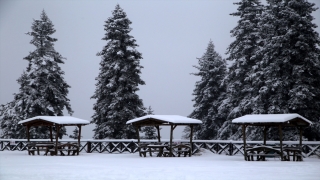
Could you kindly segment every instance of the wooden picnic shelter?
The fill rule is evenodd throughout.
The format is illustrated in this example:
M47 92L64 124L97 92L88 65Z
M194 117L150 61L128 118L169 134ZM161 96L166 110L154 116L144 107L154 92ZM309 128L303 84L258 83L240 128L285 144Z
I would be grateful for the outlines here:
M45 126L49 127L50 133L50 139L52 143L53 141L53 128L54 126L56 130L55 139L56 143L55 148L55 154L57 154L57 148L59 133L60 129L65 126L77 126L79 130L78 138L78 148L80 147L81 129L82 126L90 124L90 122L86 120L81 119L69 116L38 116L24 120L18 122L18 124L21 124L27 127L26 128L28 142L30 142L30 135L29 131L31 127L36 126ZM79 148L77 153L78 155L79 153Z
M302 138L303 128L304 128L312 124L313 123L309 120L298 114L249 114L232 120L232 123L237 124L242 126L242 133L244 146L244 154L245 160L247 160L246 143L246 128L249 126L255 126L264 127L263 132L263 141L265 146L266 144L267 130L271 127L277 127L279 132L280 150L280 152L281 160L285 160L283 158L283 147L282 143L283 139L282 128L285 127L295 127L298 129L300 138L299 139L299 148L302 148Z
M139 129L144 126L154 126L157 130L157 134L158 142L161 142L160 130L160 126L170 126L170 141L169 145L170 149L170 156L172 156L172 148L173 132L176 127L181 125L190 127L190 143L191 153L192 151L192 147L193 127L196 125L202 124L202 121L199 120L186 117L177 115L147 115L142 117L141 117L130 120L125 123L127 124L131 124L135 127L137 134L138 139L138 143L140 143L140 136Z

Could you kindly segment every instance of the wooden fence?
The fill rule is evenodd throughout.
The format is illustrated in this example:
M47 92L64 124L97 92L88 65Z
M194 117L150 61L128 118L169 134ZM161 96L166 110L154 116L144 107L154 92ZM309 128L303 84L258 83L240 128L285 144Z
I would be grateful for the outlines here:
M100 153L134 153L138 151L138 145L136 139L125 139L103 140L92 140L89 139L85 140L81 140L80 148L80 152L93 153L95 152ZM210 140L194 140L192 144L193 154L200 152L200 149L203 148L209 150L213 153L218 154L230 155L243 154L243 141ZM22 151L27 150L27 139L0 139L0 151ZM320 141L303 141L302 145L303 157L309 157L318 154L320 151ZM296 141L284 141L283 144L284 147L298 147L300 142ZM246 141L249 146L260 145L264 142L260 141ZM267 141L267 145L273 146L275 145L279 146L279 141ZM63 139L58 141L62 143L73 142L77 143L77 140ZM189 143L189 140L180 140L178 141L174 141L174 143ZM152 143L156 143L156 140L141 140L141 142ZM45 139L33 139L30 141L49 141L51 140ZM169 145L169 140L163 140L162 142Z

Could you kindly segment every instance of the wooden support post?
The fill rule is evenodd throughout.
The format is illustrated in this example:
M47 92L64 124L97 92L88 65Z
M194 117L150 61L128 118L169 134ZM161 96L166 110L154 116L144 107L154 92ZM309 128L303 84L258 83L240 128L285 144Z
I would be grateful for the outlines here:
M80 147L81 131L81 125L77 125L79 130L78 135L78 148L77 155L79 155Z
M266 136L268 128L267 126L264 126L264 132L263 130L264 135L263 133L264 141L264 145L266 145L266 138L267 134Z
M246 145L246 125L243 124L242 127L243 141L244 156L244 158L247 162L247 158Z
M299 147L301 151L302 149L302 136L303 130L302 132L302 127L299 127L299 133L300 137L299 142Z
M52 128L52 126L50 126L50 127L50 139L52 143L53 141Z
M192 146L193 148L192 144L193 134L193 125L190 125L190 150L191 148L190 152L191 150L190 154L191 152L190 156L192 154L193 150Z
M91 142L89 140L87 143L87 153L91 153Z
M159 142L161 142L160 129L159 125L156 125L158 126L154 126L156 127L158 136L157 135L158 141Z
M30 134L29 129L30 131L30 126L28 124L26 127L26 131L28 142L30 142Z
M172 145L173 131L173 125L169 126L171 127L170 130L170 156L172 156Z
M58 139L60 127L61 126L57 124L55 125L56 129L56 140L55 151L55 155L57 155Z
M172 149L172 145L173 135L173 131L176 127L178 125L172 125L171 123L170 137L170 156L173 156Z
M30 141L30 137L29 128L30 128L28 124L26 127L27 140L28 144ZM28 146L28 154L31 155L31 152L29 151L30 145L29 143Z
M283 149L282 145L283 147L282 142L282 126L280 125L278 126L279 132L280 146L280 152L281 160L283 161L284 160L283 157Z
M136 130L138 141L138 145L140 143L140 139L139 126L136 126L135 130L136 128Z

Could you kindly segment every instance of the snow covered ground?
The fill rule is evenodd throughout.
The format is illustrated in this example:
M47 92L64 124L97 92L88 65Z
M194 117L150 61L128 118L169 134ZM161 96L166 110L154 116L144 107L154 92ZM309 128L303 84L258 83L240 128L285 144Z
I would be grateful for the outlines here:
M221 180L228 179L237 179L235 180L248 179L258 180L263 179L274 180L278 179L285 180L320 180L320 159L315 157L305 158L303 162L282 162L278 159L271 158L264 162L255 161L251 162L244 161L243 156L239 155L233 156L217 155L207 151L202 152L202 156L184 157L176 158L164 157L159 158L147 156L146 158L139 157L138 153L132 154L84 153L82 153L78 156L45 156L41 155L29 156L26 151L2 151L0 154L0 180L9 180L67 180L123 180L210 180L217 179Z

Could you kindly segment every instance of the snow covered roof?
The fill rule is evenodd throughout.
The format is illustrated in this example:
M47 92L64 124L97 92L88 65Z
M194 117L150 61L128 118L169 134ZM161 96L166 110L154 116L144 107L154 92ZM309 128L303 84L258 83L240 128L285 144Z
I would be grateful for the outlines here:
M85 120L69 116L38 116L24 120L18 122L18 124L24 124L22 125L28 124L34 122L45 121L48 123L58 124L65 125L86 125L90 123L88 120Z
M232 120L232 123L245 124L256 124L263 123L261 124L272 123L287 123L289 124L294 122L297 125L309 125L313 123L309 120L298 114L249 114Z
M125 123L128 124L137 123L141 124L145 123L143 122L150 123L150 121L158 123L159 125L174 124L186 125L189 124L201 124L202 122L202 121L195 119L190 118L178 115L148 115L141 117L130 120Z

